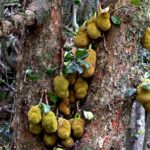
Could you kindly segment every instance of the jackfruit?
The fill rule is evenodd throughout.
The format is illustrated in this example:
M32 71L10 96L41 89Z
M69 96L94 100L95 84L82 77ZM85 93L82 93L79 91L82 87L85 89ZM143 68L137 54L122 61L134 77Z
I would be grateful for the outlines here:
M57 134L59 138L64 139L68 138L70 136L71 132L71 126L69 121L63 118L59 118L58 121L58 127Z
M50 113L49 111L46 115L45 112L42 117L42 126L46 132L46 133L50 134L53 133L57 131L58 125L56 117L54 113L50 111Z
M31 107L28 112L28 121L33 124L38 124L41 120L41 110L38 105L34 105L36 106L31 106Z
M148 84L149 86L150 82L150 79L144 79L142 83L138 86L137 91L136 99L143 104L143 105L145 109L145 110L149 112L150 110L150 90L148 90L144 88L143 87L143 86Z
M69 93L68 89L69 83L69 82L63 75L59 75L55 77L53 82L54 88L54 90L56 94L59 98L64 99L68 97Z
M93 19L89 19L87 22L87 33L90 38L94 40L99 38L100 36L101 38L101 33L98 28L96 24L95 18L91 18Z
M75 83L77 78L77 74L73 73L74 74L68 74L67 77L66 77L69 82L69 85L74 85Z
M148 27L145 31L142 38L141 39L141 43L144 48L150 49L150 27Z
M81 78L78 78L77 82L76 82L74 87L75 89L76 98L81 99L85 98L87 96L88 86L87 82Z
M109 12L105 12L103 13L98 13L98 16L96 18L96 23L98 27L101 31L108 31L111 27L110 14Z
M72 123L72 127L73 135L78 138L82 137L82 136L84 132L85 121L83 119L79 118L75 118Z
M87 47L90 43L90 41L86 32L86 28L84 25L80 27L78 32L76 36L74 38L74 44L75 46L80 48Z
M46 146L50 146L51 147L55 145L57 140L57 135L55 134L47 135L49 134L44 133L44 142Z
M31 122L29 126L31 133L36 134L36 135L41 133L42 129L40 124L31 124Z
M76 102L75 91L71 89L69 91L69 95L68 99L69 97L69 102L71 103L75 103Z
M83 60L85 61L91 66L89 68L85 68L84 66L84 71L82 75L84 78L88 78L92 76L93 76L94 72L95 72L96 62L96 51L92 50L94 49L90 49L86 51L88 52L88 56L89 57L87 57Z
M66 147L64 148L70 148L74 145L74 141L73 138L69 137L66 139L61 141L62 145Z
M69 99L67 98L65 99L60 103L59 107L59 111L66 115L69 115L70 113L70 106Z

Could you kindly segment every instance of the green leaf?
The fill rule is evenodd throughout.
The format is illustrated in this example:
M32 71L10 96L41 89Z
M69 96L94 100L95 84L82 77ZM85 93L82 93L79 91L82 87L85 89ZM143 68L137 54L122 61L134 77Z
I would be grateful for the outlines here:
M144 78L150 78L150 70L144 74Z
M65 52L64 56L64 60L65 62L72 61L74 58L72 52Z
M111 18L112 22L116 25L120 25L121 23L121 18L118 16L111 16Z
M93 113L90 111L83 111L84 117L88 120L92 120L94 117Z
M76 58L83 59L87 57L88 57L88 52L84 49L78 49L76 52Z
M73 61L74 62L72 62L67 66L66 73L74 73L78 72L79 74L83 73L83 69L80 65Z
M78 5L82 4L81 3L81 1L79 0L74 0L74 3Z
M0 91L0 101L3 101L5 97L6 93L2 91Z
M90 66L91 65L87 62L83 60L79 59L76 60L80 63L80 64L85 66L87 70Z
M142 89L150 91L150 84L143 84L142 87Z
M49 69L47 69L46 74L50 76L50 77L54 76L55 72L58 67L52 67Z
M42 110L44 113L48 113L50 110L50 106L44 103L40 103L42 104L40 105Z
M131 0L131 3L134 5L140 5L141 1L142 0Z
M48 97L52 103L53 102L55 105L57 103L58 99L58 97L53 93L48 92Z
M30 68L28 68L25 73L26 73L27 78L28 80L37 81L39 77L37 76L39 75Z
M125 98L128 98L132 96L136 93L137 90L134 88L130 88L126 91L125 96Z

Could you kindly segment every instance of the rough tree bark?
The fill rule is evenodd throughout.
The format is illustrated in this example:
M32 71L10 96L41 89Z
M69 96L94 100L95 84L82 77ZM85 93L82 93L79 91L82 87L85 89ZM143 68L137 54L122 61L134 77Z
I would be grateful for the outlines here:
M49 9L49 17L45 19L47 20L45 24L41 27L30 27L27 32L26 38L18 54L17 62L18 62L17 66L16 85L16 92L17 90L14 107L15 109L15 114L12 125L14 133L13 134L13 140L12 149L19 150L40 150L45 149L42 143L43 139L35 137L30 133L28 125L27 116L27 112L29 108L32 104L37 104L40 99L40 94L41 90L47 89L51 90L52 79L46 76L46 69L53 65L58 64L59 66L59 52L61 45L61 36L60 27L62 26L60 21L61 13L61 0L46 0L46 4ZM39 79L36 81L30 81L24 82L25 72L28 67L30 67L39 74ZM37 7L41 8L42 3Z

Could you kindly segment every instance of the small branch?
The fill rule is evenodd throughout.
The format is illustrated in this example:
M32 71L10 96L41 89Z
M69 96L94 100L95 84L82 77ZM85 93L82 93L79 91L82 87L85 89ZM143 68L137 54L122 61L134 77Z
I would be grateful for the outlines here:
M134 102L132 106L132 110L131 114L130 123L128 131L127 140L127 146L126 150L143 150L144 135L145 129L145 111L143 107L139 102L135 101Z
M109 54L109 53L106 43L105 36L103 32L103 39L104 47L107 53Z
M149 149L147 145L150 140L149 141L150 135L150 112L147 113L146 121L145 134L144 141L143 150L148 150Z
M79 25L77 23L77 17L78 5L74 4L73 5L73 13L72 24L75 29L75 31L77 31L79 27Z

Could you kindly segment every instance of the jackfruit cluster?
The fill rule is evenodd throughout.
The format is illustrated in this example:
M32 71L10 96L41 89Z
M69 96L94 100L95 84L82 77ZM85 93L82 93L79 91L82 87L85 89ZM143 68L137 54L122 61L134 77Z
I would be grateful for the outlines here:
M88 78L92 76L93 76L94 72L95 72L96 64L96 53L93 49L89 49L87 50L88 54L88 58L87 56L84 60L85 61L91 66L88 68L84 67L84 71L82 75L84 78Z
M78 30L77 34L74 38L74 45L79 48L83 48L88 46L90 44L90 40L95 40L101 37L101 32L110 30L111 27L110 14L109 12L99 12L96 17L93 17L88 20L87 20L86 24L83 25L79 28L79 32Z
M70 103L68 98L64 99L63 100L60 104L59 107L59 111L65 115L70 115Z
M87 96L88 90L88 84L84 79L80 78L78 78L77 82L76 82L74 87L75 89L75 94L77 99L83 99Z
M150 27L148 27L145 31L141 39L141 43L144 48L149 49L150 49Z
M150 85L150 79L146 79L144 80L143 81L139 86L138 85L136 99L141 103L142 103L143 106L147 112L150 112L150 90L143 87L146 85Z

